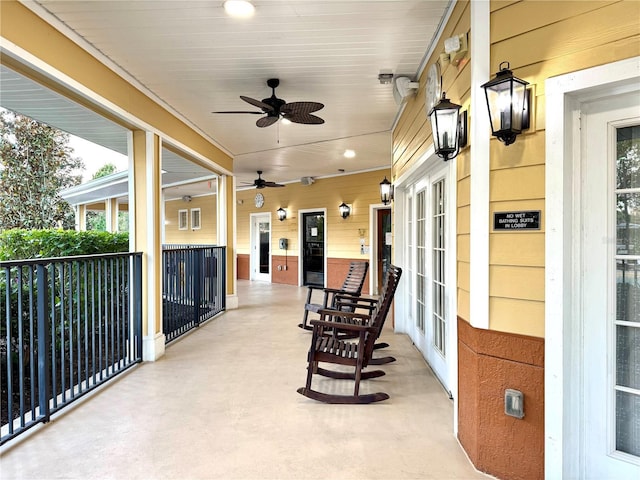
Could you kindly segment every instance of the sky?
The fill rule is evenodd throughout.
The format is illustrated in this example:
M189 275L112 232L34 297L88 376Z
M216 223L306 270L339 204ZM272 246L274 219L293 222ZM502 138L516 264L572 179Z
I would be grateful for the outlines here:
M116 172L124 171L128 169L128 157L124 155L78 137L70 135L69 146L74 149L73 156L82 158L85 165L85 169L83 173L83 183L91 179L94 173L106 164L111 163L116 166Z

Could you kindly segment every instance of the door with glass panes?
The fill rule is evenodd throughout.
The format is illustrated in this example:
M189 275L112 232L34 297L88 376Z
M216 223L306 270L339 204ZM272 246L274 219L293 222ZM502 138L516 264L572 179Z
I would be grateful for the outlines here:
M580 169L581 187L579 217L579 273L577 277L581 322L583 334L582 359L583 405L575 409L582 412L584 459L584 478L640 478L640 101L636 93L584 104L581 118L583 150Z
M411 306L412 325L410 335L414 343L418 347L445 388L450 392L450 352L451 304L453 285L449 273L448 263L450 259L449 245L452 239L448 233L450 208L449 201L448 168L445 167L427 176L409 188L409 193L406 197L407 227L407 260L409 301Z

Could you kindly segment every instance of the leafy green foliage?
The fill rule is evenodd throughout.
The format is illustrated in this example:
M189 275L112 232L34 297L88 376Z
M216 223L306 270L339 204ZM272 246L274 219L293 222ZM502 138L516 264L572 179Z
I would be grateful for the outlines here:
M126 252L129 248L128 233L112 233L96 231L77 232L70 230L32 230L12 229L0 233L0 261L36 258L43 258L106 253Z
M69 135L40 122L18 114L2 111L0 115L0 231L13 228L42 229L59 227L74 228L74 213L70 205L58 195L61 190L77 185L82 181L79 171L83 168L82 160L72 156L73 149L68 145Z
M104 165L93 174L92 179L95 179L104 177L112 174L116 172L116 167L113 163L108 163Z

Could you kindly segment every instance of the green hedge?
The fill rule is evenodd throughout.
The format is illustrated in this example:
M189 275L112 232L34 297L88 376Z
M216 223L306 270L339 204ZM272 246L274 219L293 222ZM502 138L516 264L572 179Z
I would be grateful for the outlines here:
M84 231L80 232L71 230L52 229L48 230L33 230L13 229L0 232L0 261L81 255L108 253L125 252L129 250L128 233L113 233L98 231Z

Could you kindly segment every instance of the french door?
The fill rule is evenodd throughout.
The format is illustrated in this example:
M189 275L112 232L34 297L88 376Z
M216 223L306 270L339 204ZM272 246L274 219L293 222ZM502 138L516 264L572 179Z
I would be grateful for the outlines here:
M409 328L409 334L447 391L451 392L452 370L450 350L452 337L450 331L452 326L455 283L451 274L450 262L454 261L451 250L451 245L454 240L450 230L450 198L449 169L447 165L422 178L411 187L406 198L406 225L407 251L405 256L407 263L408 277L408 299L412 324Z
M577 280L583 339L581 356L583 393L582 436L584 449L581 461L584 478L640 478L640 101L636 93L592 102L583 105L581 121L583 153L581 161L581 186L579 220L580 249Z

